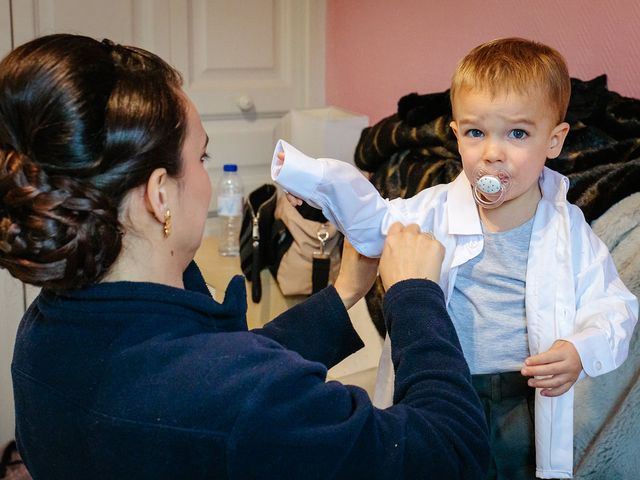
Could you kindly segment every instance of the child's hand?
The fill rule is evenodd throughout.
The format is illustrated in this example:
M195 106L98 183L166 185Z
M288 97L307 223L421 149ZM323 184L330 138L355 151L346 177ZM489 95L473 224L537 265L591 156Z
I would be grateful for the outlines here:
M346 309L350 308L368 292L376 279L379 259L366 257L359 254L345 237L342 255L340 270L335 282L334 287L342 300Z
M570 342L563 340L556 340L548 351L528 357L525 361L525 365L521 371L522 375L533 377L546 377L544 378L532 378L528 380L528 385L535 388L542 388L541 395L551 397L561 395L568 391L577 380L582 369L582 365L580 357L574 345Z
M303 201L303 200L285 191L286 197L290 204L294 207L296 207L302 205ZM285 158L285 153L283 152L278 152L277 155L278 159L280 160L282 164L284 164Z
M287 199L292 206L295 207L302 205L303 201L303 200L287 192L285 192L286 196Z

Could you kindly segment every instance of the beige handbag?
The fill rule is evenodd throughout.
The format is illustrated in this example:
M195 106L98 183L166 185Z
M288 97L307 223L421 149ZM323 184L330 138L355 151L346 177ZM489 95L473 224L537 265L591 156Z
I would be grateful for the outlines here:
M316 292L334 282L339 272L342 246L342 235L333 224L329 223L319 210L305 204L296 208L290 204L283 192L279 190L275 213L274 233L275 239L275 261L270 269L284 295L308 295Z

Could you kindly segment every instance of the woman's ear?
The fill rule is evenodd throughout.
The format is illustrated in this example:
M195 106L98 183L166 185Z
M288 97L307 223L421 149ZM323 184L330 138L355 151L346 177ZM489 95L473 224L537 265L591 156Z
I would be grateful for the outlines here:
M555 127L552 131L550 136L548 152L547 153L547 158L556 158L560 154L566 137L570 129L570 125L566 122L562 122Z
M148 211L162 224L165 220L165 216L169 206L168 189L169 177L165 168L156 168L151 174L147 182L145 192L145 204Z

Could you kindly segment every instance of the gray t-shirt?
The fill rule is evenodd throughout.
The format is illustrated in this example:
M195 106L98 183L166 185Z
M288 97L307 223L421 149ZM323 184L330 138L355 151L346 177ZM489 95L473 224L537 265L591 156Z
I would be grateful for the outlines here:
M484 242L483 251L477 256L459 267L448 309L458 334L464 354L472 374L485 374L520 370L524 361L529 355L525 309L525 289L526 269L530 239L533 222L533 218L524 224L509 231L493 233L486 231L483 226Z

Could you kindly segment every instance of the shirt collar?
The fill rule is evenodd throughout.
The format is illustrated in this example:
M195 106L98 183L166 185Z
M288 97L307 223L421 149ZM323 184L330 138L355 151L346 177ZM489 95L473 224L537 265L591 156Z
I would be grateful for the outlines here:
M36 301L40 310L46 318L55 319L66 322L71 321L81 321L85 322L89 319L102 322L121 321L130 322L139 319L155 318L158 322L162 320L176 322L194 320L207 325L217 331L230 331L247 330L246 319L246 295L244 278L236 275L229 283L222 303L215 301L208 292L201 292L202 288L194 289L192 284L183 289L147 282L108 282L95 284L82 289L68 291L57 294L43 291Z
M447 200L448 204L448 209L447 213L448 217L449 234L456 235L481 235L482 231L479 216L475 202L473 198L471 186L463 170L452 183L449 191Z
M566 202L566 196L570 183L567 177L547 167L544 167L539 182L543 199L555 203L562 203Z

